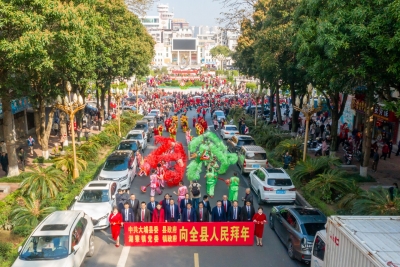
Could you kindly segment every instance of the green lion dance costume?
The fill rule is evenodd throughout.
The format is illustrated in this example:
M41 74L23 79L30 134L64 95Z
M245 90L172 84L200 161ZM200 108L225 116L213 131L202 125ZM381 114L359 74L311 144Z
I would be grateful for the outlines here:
M187 168L187 176L189 181L199 180L203 165L207 167L207 174L209 178L207 178L207 188L210 184L210 190L214 188L217 180L217 174L225 174L230 165L236 164L238 159L237 154L228 152L227 146L223 142L216 134L210 131L208 131L201 135L193 138L189 145L189 150L191 154L190 158L192 159ZM213 173L215 178L210 178ZM211 168L211 172L208 170Z

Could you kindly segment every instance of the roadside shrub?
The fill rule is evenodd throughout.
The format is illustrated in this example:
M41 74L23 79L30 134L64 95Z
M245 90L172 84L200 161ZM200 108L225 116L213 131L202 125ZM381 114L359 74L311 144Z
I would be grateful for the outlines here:
M256 83L249 82L247 83L246 84L246 88L250 89L248 90L253 90L257 88L257 87Z
M205 83L198 80L195 80L193 84L193 86L201 86L205 84Z
M17 225L19 226L15 226L12 230L12 233L17 236L24 237L25 237L29 236L34 228L34 227L27 225Z

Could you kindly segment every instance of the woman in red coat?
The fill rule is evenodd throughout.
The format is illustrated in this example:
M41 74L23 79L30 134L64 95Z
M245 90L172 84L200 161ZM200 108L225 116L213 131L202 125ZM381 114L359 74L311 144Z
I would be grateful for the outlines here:
M160 203L158 203L155 210L153 212L152 218L152 222L163 222L165 221L164 210L163 208L162 210L162 204Z
M120 246L119 239L120 232L121 228L123 225L122 215L118 212L118 208L116 207L114 207L112 212L109 217L110 226L112 237L116 242L115 246L118 247Z
M258 208L258 212L254 214L253 219L254 224L255 222L255 234L257 242L257 246L263 246L262 241L263 234L264 228L264 224L267 223L267 219L265 214L263 213L263 209L264 208L260 207Z

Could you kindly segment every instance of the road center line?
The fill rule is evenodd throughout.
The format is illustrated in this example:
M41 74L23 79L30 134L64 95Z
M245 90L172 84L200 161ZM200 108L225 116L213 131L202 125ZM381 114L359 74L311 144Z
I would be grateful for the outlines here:
M131 247L129 246L125 246L122 248L122 252L121 252L119 260L117 264L117 267L125 267L126 263L130 250Z
M194 267L199 267L199 257L198 253L194 253Z

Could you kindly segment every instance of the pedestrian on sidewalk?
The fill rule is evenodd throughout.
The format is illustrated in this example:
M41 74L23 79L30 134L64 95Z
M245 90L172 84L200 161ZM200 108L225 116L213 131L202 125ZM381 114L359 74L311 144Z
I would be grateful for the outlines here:
M392 157L391 156L392 151L393 147L393 141L391 140L389 140L388 144L389 150L388 154L388 158Z
M382 148L382 155L379 157L381 158L383 157L385 161L386 159L386 158L389 152L389 147L387 143L385 143Z
M286 154L284 156L284 163L283 167L284 169L288 169L289 166L292 160L292 156L288 153L290 152L286 152Z
M380 159L379 154L377 150L374 150L373 159L372 169L375 173L377 171L377 167L379 160Z
M26 153L23 148L20 148L20 149L17 155L18 157L18 159L22 166L22 171L25 171L26 159L27 156Z
M27 143L29 148L29 152L32 157L33 155L33 147L35 143L35 140L31 137L33 136L29 136L28 140L27 138Z
M5 173L5 176L9 175L8 174L8 165L9 167L8 157L7 153L3 151L2 153L1 151L0 159L0 163L2 167L2 169Z
M1 152L3 152L7 153L7 149L6 144L4 141L1 141L0 144L0 148Z

